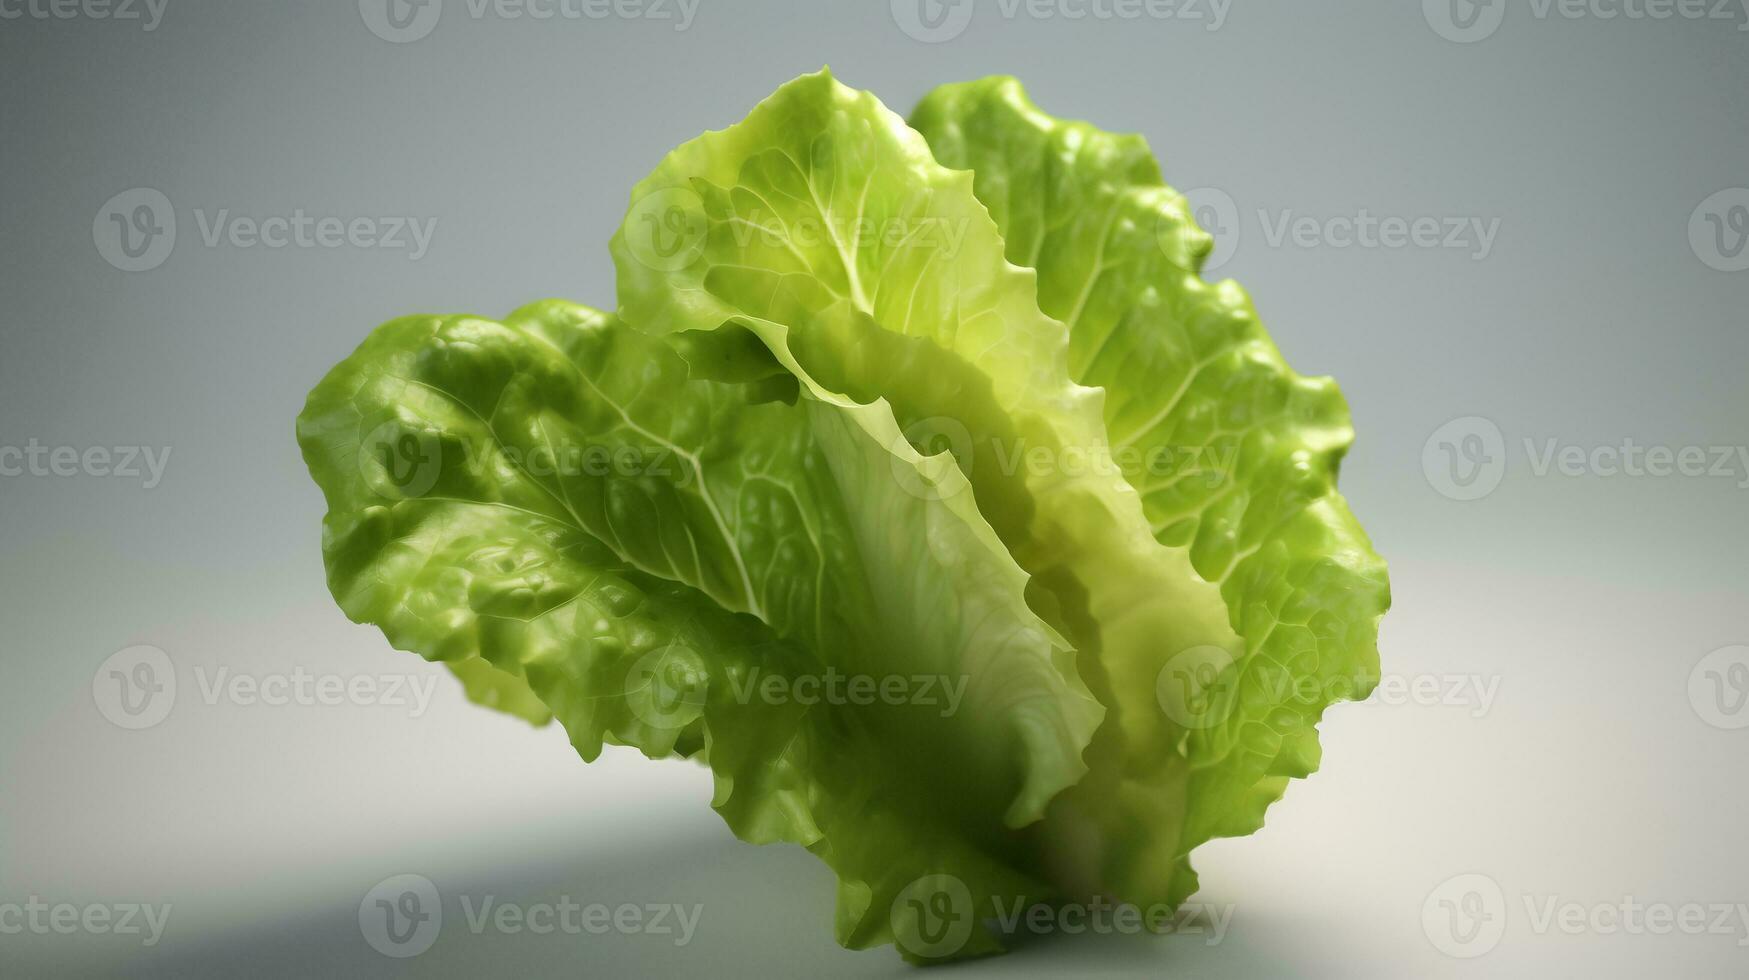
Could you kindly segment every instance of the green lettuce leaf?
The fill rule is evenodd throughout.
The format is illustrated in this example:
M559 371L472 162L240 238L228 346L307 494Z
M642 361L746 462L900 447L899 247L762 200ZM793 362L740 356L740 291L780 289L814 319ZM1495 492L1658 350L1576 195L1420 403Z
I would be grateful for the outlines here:
M522 719L537 727L545 726L552 721L552 712L520 675L501 670L480 657L471 657L465 660L451 661L445 665L461 683L466 697L472 702Z
M328 499L323 548L332 592L351 619L378 625L393 645L451 665L476 698L538 722L548 709L587 761L608 744L631 745L650 757L695 756L713 769L716 808L742 839L807 845L839 873L838 939L855 947L891 942L916 880L944 872L965 883L974 900L1041 893L1024 827L1086 770L1081 755L1103 712L1076 675L1073 652L1025 603L1026 578L973 506L956 468L919 456L900 436L889 410L826 404L784 385L698 380L670 347L585 307L546 301L497 323L473 317L411 317L385 324L314 389L297 426L307 465ZM907 680L905 695L822 702L818 685L834 676ZM974 929L948 953L990 952L995 941Z
M1033 605L1078 648L1082 674L1110 712L1092 753L1094 776L1058 800L1043 836L1064 893L1118 893L1139 902L1167 900L1182 863L1179 831L1185 818L1186 727L1159 707L1157 684L1163 668L1184 651L1211 650L1236 659L1242 650L1217 587L1198 573L1185 551L1156 542L1138 496L1109 460L1101 391L1074 383L1067 362L1068 333L1038 307L1035 274L1006 262L1004 241L973 191L972 175L940 167L922 138L871 95L845 88L824 71L785 84L741 122L683 144L635 188L626 220L613 240L622 317L639 329L665 336L711 331L750 332L824 404L889 406L914 444L950 449L972 486L978 508L1034 582Z
M1199 272L1213 242L1196 224L1185 199L1166 185L1144 140L1052 118L1038 109L1012 77L939 87L923 100L911 118L941 164L974 173L974 190L1004 233L1008 260L1037 270L1042 310L1069 326L1069 366L1075 381L1105 388L1104 418L1127 481L1140 493L1152 531L1161 543L1186 551L1201 577L1219 585L1233 627L1246 641L1239 657L1190 656L1182 667L1221 676L1199 705L1188 739L1190 809L1181 847L1186 851L1211 837L1250 834L1289 780L1315 771L1321 758L1315 727L1327 705L1344 697L1365 697L1378 682L1377 628L1390 600L1385 567L1335 487L1339 461L1354 437L1346 404L1333 380L1301 377L1289 368L1238 284L1203 282Z

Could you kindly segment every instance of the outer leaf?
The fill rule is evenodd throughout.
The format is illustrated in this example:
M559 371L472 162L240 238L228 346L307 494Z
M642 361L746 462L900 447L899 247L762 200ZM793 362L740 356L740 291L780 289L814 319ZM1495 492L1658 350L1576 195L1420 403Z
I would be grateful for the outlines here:
M683 144L635 189L627 220L613 240L622 313L631 325L661 335L698 331L749 331L824 404L889 406L914 442L944 435L974 489L977 506L1034 580L1033 604L1080 650L1082 674L1112 712L1094 754L1101 759L1092 778L1058 802L1043 836L1063 890L1119 892L1139 902L1165 896L1181 857L1178 829L1184 818L1184 726L1157 706L1156 681L1174 654L1193 649L1241 650L1219 591L1195 571L1186 552L1156 543L1138 497L1108 460L1101 392L1070 381L1065 327L1038 310L1034 274L1005 262L1003 242L966 174L941 168L921 138L871 96L844 88L824 72L794 80L757 107L743 122Z
M485 660L476 657L465 660L451 662L446 665L462 684L466 695L472 702L516 716L538 727L548 724L552 719L551 711L520 675L495 668Z
M1338 463L1353 437L1346 405L1334 381L1294 374L1262 327L1243 289L1230 281L1208 285L1198 275L1212 242L1197 226L1183 197L1166 185L1143 139L1053 119L1034 106L1011 77L941 87L923 100L912 119L942 164L975 172L975 190L1004 232L1009 260L1038 270L1040 305L1070 326L1069 362L1076 381L1106 388L1105 419L1130 482L1141 493L1153 531L1161 542L1187 551L1201 577L1219 583L1234 627L1245 639L1243 655L1226 667L1218 689L1189 738L1191 811L1182 847L1186 850L1211 837L1251 833L1291 777L1305 777L1319 765L1316 725L1327 705L1343 697L1364 697L1377 683L1376 627L1390 600L1385 567L1335 488Z
M410 318L385 325L314 390L298 427L307 462L330 501L324 543L332 590L350 617L380 625L394 645L459 665L459 674L488 688L516 688L498 674L519 678L561 721L586 760L614 741L655 756L700 754L716 773L716 807L742 838L806 844L840 872L839 939L856 946L892 941L891 904L914 878L948 867L979 895L1035 893L1017 826L1038 817L1046 801L1083 772L1080 754L1101 712L1074 675L1072 655L1023 602L1025 577L972 509L905 493L892 474L932 468L907 446L875 441L853 415L812 402L759 402L760 386L688 380L685 362L665 346L582 307L553 302L527 308L500 324L474 318ZM963 704L803 704L758 693L764 680L828 679L832 673L876 677L940 675L965 686ZM994 948L980 931L960 952Z

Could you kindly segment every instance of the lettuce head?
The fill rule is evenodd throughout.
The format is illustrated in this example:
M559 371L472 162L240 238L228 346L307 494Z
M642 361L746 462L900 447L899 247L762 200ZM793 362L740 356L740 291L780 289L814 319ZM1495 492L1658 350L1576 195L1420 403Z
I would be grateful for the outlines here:
M906 959L931 963L1001 950L1003 909L1101 900L1172 909L1198 888L1189 854L1212 837L1251 834L1290 781L1317 769L1322 711L1377 684L1377 623L1390 602L1385 568L1334 485L1353 432L1337 385L1290 370L1238 285L1201 280L1210 242L1141 139L1047 116L1010 77L942 86L906 120L823 71L788 82L740 122L680 145L638 185L610 249L617 273L616 312L545 300L503 317L413 316L382 325L313 389L296 429L306 463L328 501L322 548L331 592L350 619L378 626L392 645L448 666L474 700L542 725L556 718L586 761L611 744L709 767L716 810L742 840L806 846L837 874L836 939L854 949L895 942Z

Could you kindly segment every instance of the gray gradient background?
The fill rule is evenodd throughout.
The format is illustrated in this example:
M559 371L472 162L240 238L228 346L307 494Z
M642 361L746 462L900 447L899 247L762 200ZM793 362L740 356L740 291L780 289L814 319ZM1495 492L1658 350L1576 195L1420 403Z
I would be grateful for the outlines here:
M1340 378L1360 432L1342 487L1392 567L1396 603L1381 636L1387 674L1497 678L1492 710L1456 703L1342 705L1324 724L1325 769L1292 789L1257 836L1200 851L1206 902L1235 905L1231 932L1216 946L1197 937L1057 939L953 974L1276 976L1732 976L1749 971L1749 937L1538 932L1523 902L1749 903L1749 732L1708 725L1688 696L1689 673L1710 650L1749 642L1749 526L1740 479L1536 475L1521 444L1743 445L1749 273L1709 269L1688 244L1690 212L1716 190L1749 185L1749 34L1720 21L1538 18L1516 3L1492 38L1464 45L1436 35L1417 3L1236 3L1217 32L1198 22L1009 19L989 0L955 40L926 45L900 32L886 2L704 2L689 30L647 20L475 20L454 0L428 38L392 45L367 31L356 3L171 0L156 31L114 21L0 19L0 444L173 446L161 486L120 478L0 478L0 901L172 902L169 932L155 949L116 936L0 936L0 974L303 976L901 975L892 950L850 954L831 942L831 875L801 850L740 845L709 810L706 773L617 753L586 769L561 737L467 705L445 676L426 716L383 707L205 705L189 672L436 673L340 615L321 582L318 494L298 460L291 425L309 386L381 320L414 310L501 312L548 294L611 305L613 272L605 247L634 182L677 142L735 120L784 79L825 64L903 113L936 82L1017 73L1046 110L1146 134L1177 187L1220 187L1243 215L1237 252L1219 272L1242 280L1295 368ZM705 902L698 934L686 947L657 936L472 936L461 924L461 894L512 901ZM431 252L204 247L193 211L245 213L437 218ZM1271 247L1256 211L1324 216L1372 213L1499 218L1493 252ZM407 961L381 957L360 938L357 905L374 882L407 871L434 879L450 922L434 949ZM108 724L93 704L92 673L115 650L143 642L169 652L184 688L168 721L137 733ZM174 202L181 234L169 261L147 273L118 272L94 247L92 223L106 199L132 187L156 187ZM1504 482L1483 500L1453 501L1435 491L1421 464L1428 435L1452 419L1480 415L1497 422L1509 448ZM1478 959L1450 959L1423 934L1423 901L1460 873L1489 875L1506 897L1504 938Z

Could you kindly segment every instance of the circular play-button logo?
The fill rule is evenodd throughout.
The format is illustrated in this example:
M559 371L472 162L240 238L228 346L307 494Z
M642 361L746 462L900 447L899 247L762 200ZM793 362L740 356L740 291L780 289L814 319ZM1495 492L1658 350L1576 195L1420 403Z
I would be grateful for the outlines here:
M895 940L901 948L915 956L932 959L950 956L963 949L970 937L974 922L973 902L968 888L962 880L950 874L930 874L918 878L901 891L890 907L890 918Z
M409 958L422 954L436 942L442 926L441 900L436 886L429 878L415 874L401 874L384 879L368 891L359 905L358 917L361 933L368 944L383 955L395 958Z
M1474 43L1488 38L1498 30L1505 18L1506 0L1423 0L1424 17L1430 26L1440 37L1455 43Z
M176 218L171 202L162 192L151 188L134 188L115 195L100 208L93 222L93 239L100 256L114 268L127 272L144 272L157 268L167 260L174 248L176 240Z
M429 35L435 27L442 13L442 0L359 0L360 13L366 25L374 35L386 41L399 44L417 41Z

